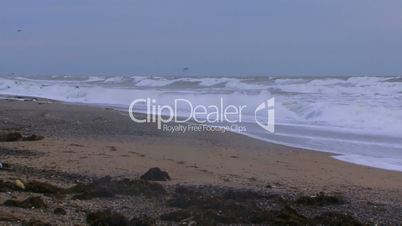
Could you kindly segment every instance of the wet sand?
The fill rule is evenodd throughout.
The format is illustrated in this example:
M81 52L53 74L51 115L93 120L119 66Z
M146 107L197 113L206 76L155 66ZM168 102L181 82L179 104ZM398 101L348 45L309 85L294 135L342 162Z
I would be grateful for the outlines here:
M158 167L168 172L171 178L170 182L159 182L168 189L179 185L221 187L240 189L250 189L284 195L292 198L304 195L313 195L319 192L342 194L349 201L344 205L310 209L296 206L297 210L307 216L316 214L323 210L334 210L352 215L363 222L375 222L396 223L402 221L402 173L361 166L335 160L329 154L271 144L236 134L215 132L170 133L157 130L156 124L137 124L131 121L127 113L121 112L108 108L66 104L43 100L34 101L0 100L0 128L3 133L18 131L23 134L35 134L43 136L42 140L32 141L0 142L0 161L13 165L13 170L0 170L0 179L13 181L17 178L23 181L38 180L45 181L65 187L72 186L78 182L86 182L105 176L110 176L114 179L128 178L137 179L151 167ZM48 203L54 207L62 205L69 213L65 216L54 215L52 211L37 212L20 208L0 207L1 215L14 214L21 220L39 216L59 224L68 219L78 224L84 224L88 209L96 209L112 208L127 216L134 216L141 212L157 218L158 214L170 210L152 201L146 200L142 197L133 197L121 199L98 199L87 202L73 200L57 201L44 197ZM0 202L13 197L20 198L29 195L22 192L2 193Z

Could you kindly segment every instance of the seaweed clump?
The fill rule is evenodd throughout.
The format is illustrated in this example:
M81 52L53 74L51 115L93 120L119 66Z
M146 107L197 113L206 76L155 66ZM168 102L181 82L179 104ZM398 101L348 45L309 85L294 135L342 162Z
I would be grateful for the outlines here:
M109 197L113 197L116 195L123 195L134 196L143 195L147 197L161 197L167 193L163 186L159 184L146 181L142 180L132 180L128 179L116 180L112 180L110 176L107 176L96 180L91 183L85 184L78 184L69 189L69 193L78 193L72 198L85 200L95 198Z
M313 218L306 217L299 213L291 206L293 202L285 200L279 196L275 195L268 195L252 191L243 191L229 190L223 193L215 192L212 195L198 190L185 187L178 187L175 192L172 198L168 201L168 205L181 209L160 216L161 221L174 222L178 222L182 224L212 225L223 224L253 224L276 225L315 225L319 224L342 225L362 225L359 221L348 215L332 212L323 213ZM326 203L340 203L337 201L320 196L320 200L319 204ZM268 208L258 204L262 202L267 202L274 204L275 208Z

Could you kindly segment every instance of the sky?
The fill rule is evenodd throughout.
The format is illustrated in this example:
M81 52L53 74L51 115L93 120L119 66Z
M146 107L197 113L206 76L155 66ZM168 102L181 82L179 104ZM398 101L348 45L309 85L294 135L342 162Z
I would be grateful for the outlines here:
M115 75L168 75L185 74L193 76L234 76L238 75L305 76L402 75L402 0L230 0L70 0L66 1L56 0L1 0L0 5L0 75L16 74ZM183 71L186 66L189 70Z

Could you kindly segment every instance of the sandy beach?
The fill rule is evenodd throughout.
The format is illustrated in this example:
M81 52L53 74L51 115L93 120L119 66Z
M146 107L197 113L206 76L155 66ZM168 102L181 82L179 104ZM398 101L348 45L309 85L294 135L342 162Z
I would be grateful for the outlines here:
M25 183L32 181L40 181L66 188L82 183L90 183L99 178L109 176L114 180L127 179L136 180L150 168L157 167L168 173L171 179L160 183L169 194L162 201L148 198L141 195L132 196L122 195L111 198L98 197L88 200L71 199L69 194L62 199L39 193L34 195L42 197L49 208L26 209L1 205L0 210L0 221L11 225L30 220L38 220L56 225L85 225L88 221L87 216L89 212L106 209L111 209L128 218L145 215L154 219L157 224L169 223L178 224L181 220L164 221L161 215L172 212L175 208L168 204L169 197L174 197L174 190L179 186L190 187L196 189L213 189L223 188L238 191L251 190L263 194L273 194L281 196L290 203L286 204L307 219L312 219L324 212L334 212L348 215L363 223L374 223L397 224L402 222L402 173L352 164L333 159L331 154L288 147L260 141L233 133L207 132L170 133L157 130L156 124L138 124L131 121L127 113L109 108L67 104L46 100L0 100L0 129L3 134L17 132L23 134L34 134L45 138L32 141L20 140L0 143L0 161L8 165L9 169L0 170L0 180L12 183L17 179ZM301 197L315 197L320 192L340 196L345 200L342 204L329 204L314 206L306 206L294 204ZM0 202L12 199L20 200L32 196L32 191L11 191L3 189L0 194ZM54 214L54 208L62 208L66 211L65 215ZM230 223L251 223L239 221ZM197 216L192 218L197 224ZM281 209L275 204L274 209Z

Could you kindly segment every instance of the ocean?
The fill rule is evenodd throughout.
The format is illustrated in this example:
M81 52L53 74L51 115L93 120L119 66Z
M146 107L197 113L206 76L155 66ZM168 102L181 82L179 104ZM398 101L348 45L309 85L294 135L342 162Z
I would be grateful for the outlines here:
M14 76L0 76L0 94L39 97L74 103L101 105L127 110L133 100L139 98L153 98L160 104L172 104L173 100L179 98L188 100L195 105L208 105L217 104L222 99L229 105L247 105L241 122L247 129L239 133L258 139L289 146L334 153L333 157L343 161L390 170L402 171L402 77L288 77L193 77L123 76ZM256 123L256 119L262 119L254 111L260 104L273 97L275 98L275 132L271 133L265 130ZM187 108L179 108L177 113L186 115ZM142 113L146 106L135 109Z

